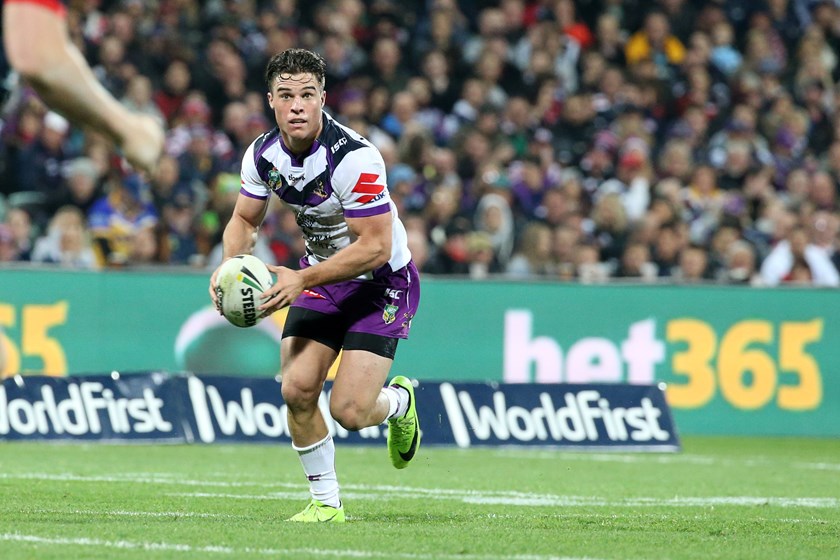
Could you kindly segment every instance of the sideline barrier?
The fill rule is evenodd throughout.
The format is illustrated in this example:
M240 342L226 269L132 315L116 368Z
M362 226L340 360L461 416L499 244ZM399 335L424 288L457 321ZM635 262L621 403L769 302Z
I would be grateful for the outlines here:
M0 388L0 440L48 440L151 441L181 443L246 442L274 443L291 442L279 384L275 379L220 376L171 375L157 372L148 374L108 375L73 377L17 376L4 380ZM582 449L613 449L647 451L678 451L681 445L662 390L655 386L627 385L543 385L423 382L416 391L424 444L467 447L510 445L541 446ZM349 432L332 420L328 413L329 385L321 395L320 405L334 438L353 444L384 442L387 435L386 425L367 428L358 432Z
M409 340L399 344L393 371L421 380L447 382L667 384L668 401L682 434L840 436L840 289L758 288L704 285L700 286L539 283L424 278L421 304ZM279 342L286 313L278 312L249 330L230 326L209 304L206 273L168 270L88 272L12 268L0 270L0 376L17 373L61 376L113 371L163 371L273 378L280 370Z

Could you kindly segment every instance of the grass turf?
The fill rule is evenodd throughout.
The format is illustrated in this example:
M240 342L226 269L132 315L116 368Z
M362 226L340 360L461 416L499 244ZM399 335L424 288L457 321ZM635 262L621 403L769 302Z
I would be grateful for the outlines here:
M288 446L180 445L175 446L0 443L0 557L5 558L366 558L491 559L604 558L615 559L670 558L840 559L840 440L793 439L703 438L685 438L682 454L575 453L550 450L422 448L411 467L401 472L390 467L384 447L357 448L338 445L337 464L349 523L342 525L300 525L283 521L305 505L309 494L297 458Z

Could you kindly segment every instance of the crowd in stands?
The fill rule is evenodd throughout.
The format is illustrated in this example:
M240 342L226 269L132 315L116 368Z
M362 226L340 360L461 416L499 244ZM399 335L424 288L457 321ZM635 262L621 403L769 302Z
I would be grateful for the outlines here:
M84 269L165 264L212 268L221 260L220 238L238 193L240 159L251 140L274 126L266 102L263 70L270 55L296 45L321 53L328 63L326 111L376 144L386 161L390 191L406 226L414 258L423 273L594 282L612 279L764 285L792 284L840 286L840 6L833 0L495 0L329 0L314 2L291 0L86 0L68 14L72 38L88 59L102 84L132 109L156 115L167 124L166 151L155 176L145 178L131 172L104 138L70 125L9 75L0 137L0 262L29 261ZM295 266L305 248L293 214L274 200L264 222L256 254L268 262Z

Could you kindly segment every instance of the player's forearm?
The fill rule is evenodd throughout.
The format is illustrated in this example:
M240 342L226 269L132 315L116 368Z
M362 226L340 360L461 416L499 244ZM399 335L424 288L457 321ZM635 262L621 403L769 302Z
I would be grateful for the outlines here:
M304 283L304 288L331 284L352 279L376 269L387 263L390 257L390 244L379 240L373 240L365 241L360 238L325 261L304 269L300 273Z
M241 254L248 254L252 252L256 242L258 231L257 227L249 223L235 213L228 223L223 234L223 260Z

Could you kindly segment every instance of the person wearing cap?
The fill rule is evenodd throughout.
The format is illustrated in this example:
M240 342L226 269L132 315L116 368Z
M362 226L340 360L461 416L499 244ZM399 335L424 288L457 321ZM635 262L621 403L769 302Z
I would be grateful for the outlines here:
M3 7L3 38L6 57L12 67L27 83L31 85L46 104L78 125L92 128L106 135L118 145L129 162L140 170L153 171L163 147L164 134L161 124L151 116L135 113L122 106L99 82L82 54L69 38L65 2L57 0L5 0Z
M158 214L152 203L148 185L138 174L132 174L125 177L111 177L108 186L108 194L96 201L88 214L89 225L93 235L101 264L111 266L122 266L130 263L133 239L139 231L156 227L158 223Z
M165 154L178 158L190 151L195 140L208 141L208 146L214 157L220 158L225 161L232 160L236 153L231 139L223 132L214 128L211 121L212 110L201 93L190 93L181 108L179 124L171 129L167 136Z
M52 192L61 181L61 170L66 158L64 144L69 131L69 123L64 117L50 110L44 117L42 126L37 140L19 154L17 189L21 191L33 191L45 193Z
M53 208L57 209L62 206L69 205L77 207L85 216L101 195L100 172L94 161L88 157L78 157L67 162L63 169L63 182L61 190L53 203Z

